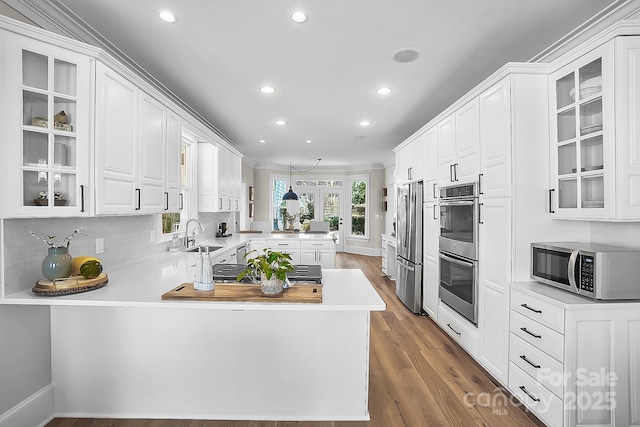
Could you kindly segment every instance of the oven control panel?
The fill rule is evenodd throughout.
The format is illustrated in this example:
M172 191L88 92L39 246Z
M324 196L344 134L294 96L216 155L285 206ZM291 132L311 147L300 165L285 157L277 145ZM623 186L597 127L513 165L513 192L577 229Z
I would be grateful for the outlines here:
M594 280L595 276L594 267L594 257L587 255L580 255L580 283L579 285L580 289L589 292L594 292Z

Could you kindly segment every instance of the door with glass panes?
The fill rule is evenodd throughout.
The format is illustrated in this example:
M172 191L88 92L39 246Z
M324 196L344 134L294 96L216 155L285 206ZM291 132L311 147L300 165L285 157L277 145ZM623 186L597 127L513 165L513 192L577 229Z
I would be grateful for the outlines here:
M302 180L298 179L295 183L294 190L299 197L300 211L300 229L303 231L309 231L311 221L325 221L329 223L329 232L334 238L336 242L336 251L340 252L344 251L343 208L343 199L342 180Z

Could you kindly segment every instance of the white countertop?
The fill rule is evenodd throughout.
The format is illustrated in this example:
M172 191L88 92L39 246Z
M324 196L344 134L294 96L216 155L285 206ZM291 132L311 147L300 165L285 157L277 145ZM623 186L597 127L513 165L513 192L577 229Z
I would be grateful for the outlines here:
M105 271L109 277L109 282L105 287L82 293L62 296L47 296L37 295L28 290L0 298L0 304L21 305L47 305L102 306L159 307L238 310L346 310L383 311L386 305L361 270L339 269L327 269L322 271L323 297L323 304L287 303L221 302L179 301L161 300L161 295L183 283L193 281L193 266L195 262L196 253L177 252L167 252L157 256L151 257L113 271ZM233 246L249 240L256 235L241 235L226 238L210 240L206 244L219 244L226 241L226 247L218 251L222 252ZM304 235L309 236L327 236L321 235ZM314 239L319 237L308 237Z
M624 308L640 309L640 301L636 300L595 300L571 292L565 291L543 283L535 281L524 281L522 282L515 282L510 284L512 289L519 290L547 300L552 303L559 304L566 308L576 309L603 310L612 310Z

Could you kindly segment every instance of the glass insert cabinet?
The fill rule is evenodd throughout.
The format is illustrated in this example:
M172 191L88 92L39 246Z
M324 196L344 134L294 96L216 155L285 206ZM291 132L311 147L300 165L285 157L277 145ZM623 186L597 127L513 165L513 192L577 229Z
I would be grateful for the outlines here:
M613 79L613 44L607 44L552 74L549 81L551 120L551 188L549 192L550 211L551 215L600 218L611 217L613 210L613 194L608 187L612 184L613 152L613 100L614 96Z
M76 216L89 214L89 168L90 60L86 56L28 39L6 35L5 44L6 65L5 100L7 144L7 168L9 187L7 191L7 214L13 216Z

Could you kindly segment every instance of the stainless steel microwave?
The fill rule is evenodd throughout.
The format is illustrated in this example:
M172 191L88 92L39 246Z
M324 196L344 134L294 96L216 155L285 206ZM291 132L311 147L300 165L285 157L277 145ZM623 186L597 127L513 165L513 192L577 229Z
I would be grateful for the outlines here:
M602 300L631 299L640 299L640 250L607 245L570 242L557 243L531 243L532 253L531 273L534 280L568 291L594 299Z

